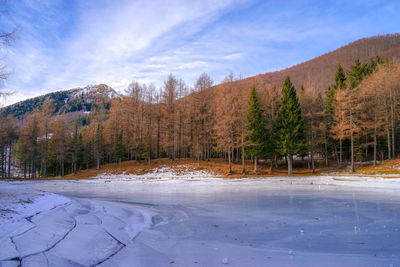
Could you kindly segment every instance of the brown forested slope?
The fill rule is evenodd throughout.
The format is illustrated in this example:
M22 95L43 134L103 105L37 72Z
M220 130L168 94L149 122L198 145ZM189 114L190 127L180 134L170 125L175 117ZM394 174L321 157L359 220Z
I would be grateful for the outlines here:
M280 71L271 72L247 78L242 82L251 83L256 79L258 84L275 84L280 88L286 76L289 76L297 88L310 82L321 91L325 91L329 85L333 83L333 79L339 62L344 69L348 69L357 58L363 63L378 56L382 58L391 60L400 58L400 34L396 33L397 34L380 35L368 38L360 39L342 47L305 62Z

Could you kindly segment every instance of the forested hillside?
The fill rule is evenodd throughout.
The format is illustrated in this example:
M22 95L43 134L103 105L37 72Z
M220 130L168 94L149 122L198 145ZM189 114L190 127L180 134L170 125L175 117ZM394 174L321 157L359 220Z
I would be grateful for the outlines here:
M357 59L364 63L369 61L377 56L387 59L392 60L399 57L400 53L400 34L390 34L371 37L358 40L331 52L322 55L318 57L305 62L280 71L272 72L259 75L247 78L251 80L256 79L259 83L266 84L272 84L281 85L286 76L290 76L295 86L299 87L305 85L311 84L323 92L332 83L331 78L335 73L337 65L341 64L343 68L348 69L354 62Z
M19 102L1 109L3 116L11 115L18 118L22 117L26 114L29 114L42 105L47 98L51 99L55 107L54 114L65 114L65 113L81 111L86 112L90 112L94 104L98 105L101 104L105 109L109 110L111 98L117 97L120 95L110 87L101 83L100 85L90 86L82 88L76 88L64 91L53 92L45 95L33 98Z
M115 92L106 85L55 93L32 100L35 106L20 103L5 109L9 115L1 118L0 128L1 172L4 177L10 174L10 166L18 166L20 176L29 177L63 175L94 167L99 168L102 164L135 159L139 161L165 157L172 159L191 157L199 163L214 158L225 158L230 167L232 162L243 162L243 173L248 173L250 169L244 165L246 159L253 159L252 173L257 171L258 159L272 168L283 168L282 162L287 162L288 172L292 172L292 163L300 158L307 160L310 169L314 170L316 165L333 165L344 168L348 162L354 171L354 161L379 160L395 158L399 149L400 95L399 35L389 35L360 40L340 49L281 72L265 74L272 79L270 84L260 76L242 79L230 73L222 84L215 86L210 76L204 73L200 75L193 87L170 74L159 91L154 86L132 82L129 86L126 96L115 97ZM15 119L28 111L26 122L17 129ZM85 118L66 116L75 110L88 111Z

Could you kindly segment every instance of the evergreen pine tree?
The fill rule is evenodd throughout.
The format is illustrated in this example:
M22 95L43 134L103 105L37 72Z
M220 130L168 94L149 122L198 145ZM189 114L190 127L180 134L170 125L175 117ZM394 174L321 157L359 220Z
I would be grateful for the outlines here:
M346 76L345 72L340 64L338 64L338 65L334 80L335 82L335 89L343 89L345 86L346 80Z
M355 88L361 81L364 75L365 69L365 64L363 67L360 62L358 58L356 61L355 59L355 63L348 72L348 77L350 84L349 84L351 88Z
M280 107L275 124L275 144L277 153L287 156L288 162L288 174L292 174L293 155L304 153L307 148L304 121L301 115L301 110L298 98L297 97L295 88L291 82L289 77L286 77L282 90L282 98Z
M260 106L255 86L253 86L250 94L247 121L248 134L246 140L249 145L247 148L247 150L250 155L255 157L254 164L254 172L257 173L257 158L265 156L268 152L269 145L270 141L268 136L267 136L265 119L263 115L263 111Z

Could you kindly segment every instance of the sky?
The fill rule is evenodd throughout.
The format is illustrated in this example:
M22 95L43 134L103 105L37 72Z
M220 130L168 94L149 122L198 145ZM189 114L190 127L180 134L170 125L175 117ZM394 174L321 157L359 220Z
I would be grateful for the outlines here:
M6 32L18 26L17 38L10 46L1 48L1 63L6 66L11 74L7 80L0 85L1 90L16 91L2 105L7 105L32 97L55 91L104 83L123 93L132 81L160 86L170 73L183 80L189 85L193 85L200 74L206 71L218 85L230 72L245 77L287 68L338 48L360 38L400 31L400 0L359 0L347 1L293 0L282 1L276 0L150 0L10 0L0 2L0 32Z

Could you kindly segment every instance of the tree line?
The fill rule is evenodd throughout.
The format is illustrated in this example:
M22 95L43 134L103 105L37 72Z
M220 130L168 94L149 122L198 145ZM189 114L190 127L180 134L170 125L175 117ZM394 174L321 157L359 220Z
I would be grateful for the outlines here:
M288 173L293 173L293 161L301 157L313 172L318 164L344 166L349 163L353 172L357 161L371 160L375 165L378 160L390 159L396 157L399 110L400 64L378 58L363 64L357 59L348 71L338 65L335 77L332 77L332 85L325 90L318 89L310 77L297 90L288 76L281 87L264 83L258 79L244 80L231 74L226 77L221 85L214 86L211 77L203 72L192 88L182 80L170 74L161 88L135 82L129 85L125 97L112 99L109 112L103 105L93 105L89 119L68 119L66 115L54 116L54 103L49 98L17 128L13 116L0 118L0 168L2 177L9 176L11 166L19 167L20 176L32 178L39 176L61 176L94 167L99 169L103 164L131 160L151 162L154 158L194 158L199 162L216 158L224 158L229 166L229 173L232 173L232 163L243 163L242 173L246 173L245 159L251 159L254 163L254 173L258 173L258 163L269 164L270 168L278 168L283 162L287 163ZM105 101L99 96L98 102Z

